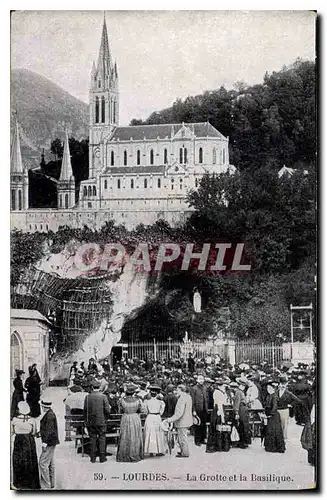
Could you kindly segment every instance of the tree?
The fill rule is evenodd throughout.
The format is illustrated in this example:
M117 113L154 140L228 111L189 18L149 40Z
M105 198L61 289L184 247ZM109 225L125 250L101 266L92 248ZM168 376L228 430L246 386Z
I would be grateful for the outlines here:
M55 161L62 158L63 154L63 145L60 139L58 138L57 138L51 142L51 145L50 150L55 156Z

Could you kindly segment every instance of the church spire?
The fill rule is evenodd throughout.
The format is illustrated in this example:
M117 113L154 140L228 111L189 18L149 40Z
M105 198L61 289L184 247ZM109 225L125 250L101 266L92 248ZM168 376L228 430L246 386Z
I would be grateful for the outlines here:
M20 173L22 174L24 170L23 167L20 144L19 132L19 128L17 119L15 119L15 130L12 144L11 155L11 172L14 173Z
M70 181L73 176L70 153L68 135L67 131L66 129L65 136L65 140L63 154L61 169L59 181Z
M103 72L103 75L108 75L109 71L111 68L111 57L108 38L107 28L106 24L105 13L104 16L102 32L101 41L98 60L97 69L98 72Z

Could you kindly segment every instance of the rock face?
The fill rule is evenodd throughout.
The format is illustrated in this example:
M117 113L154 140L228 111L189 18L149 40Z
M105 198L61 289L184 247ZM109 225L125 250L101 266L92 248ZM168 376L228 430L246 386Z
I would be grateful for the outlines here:
M16 113L20 125L22 148L22 153L28 164L30 159L37 157L39 162L41 148L50 149L51 141L58 137L63 139L66 126L70 136L74 136L77 140L86 139L88 135L88 105L74 97L45 77L31 71L23 69L14 69L11 73L11 114ZM31 163L28 167L33 166Z

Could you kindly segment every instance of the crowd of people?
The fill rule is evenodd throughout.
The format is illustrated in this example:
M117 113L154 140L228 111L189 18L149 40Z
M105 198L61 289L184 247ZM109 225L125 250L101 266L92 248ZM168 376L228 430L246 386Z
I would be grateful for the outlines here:
M217 357L196 358L190 354L188 358L169 358L156 362L150 359L117 360L112 368L108 359L100 363L91 358L87 364L74 362L71 367L68 394L64 401L66 416L81 415L86 436L86 449L93 464L98 455L101 463L107 461L107 444L108 422L113 415L121 414L120 426L116 458L117 462L137 462L147 457L162 456L172 451L175 438L179 446L178 458L190 457L189 432L196 446L205 446L206 453L227 452L234 446L244 450L250 446L253 438L253 415L257 420L264 451L275 453L284 453L286 449L289 418L294 417L297 424L302 426L301 443L308 453L308 464L316 464L315 425L315 365L300 364L296 367L288 363L275 368L265 360L259 364L251 364L248 360L233 366ZM40 401L42 383L35 364L29 368L29 375L23 384L23 370L16 370L11 406L12 430L15 437L13 448L13 486L18 489L50 489L55 487L54 456L55 449L59 442L56 416L51 407L51 401ZM42 452L38 462L35 443L37 437L41 438Z
M255 415L259 425L261 438L266 452L285 453L289 418L294 416L297 424L305 426L301 445L308 450L308 462L315 466L314 412L315 390L315 365L300 364L296 368L288 362L276 369L265 360L260 365L252 364L247 360L233 367L216 356L197 359L191 353L188 358L169 358L158 361L150 359L117 360L112 369L108 360L98 363L92 357L87 364L75 362L71 368L69 394L65 401L67 411L71 414L83 414L90 441L91 462L95 462L97 452L101 461L105 461L106 423L108 416L117 413L122 414L116 460L122 462L136 462L148 456L163 455L168 451L168 432L174 427L180 449L178 457L189 457L187 433L190 428L194 438L194 443L198 446L205 445L207 453L229 451L231 447L246 449L252 442L251 418ZM140 418L141 413L146 415L143 433Z

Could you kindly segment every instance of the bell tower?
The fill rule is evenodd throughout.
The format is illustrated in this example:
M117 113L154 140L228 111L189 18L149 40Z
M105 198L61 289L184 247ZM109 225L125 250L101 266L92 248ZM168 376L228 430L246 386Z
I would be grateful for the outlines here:
M90 129L89 138L90 142L89 147L89 178L95 178L104 165L103 139L108 136L119 123L119 102L118 73L117 64L113 62L109 46L106 21L104 16L100 48L98 58L97 65L93 62L91 73L89 108L89 121Z

